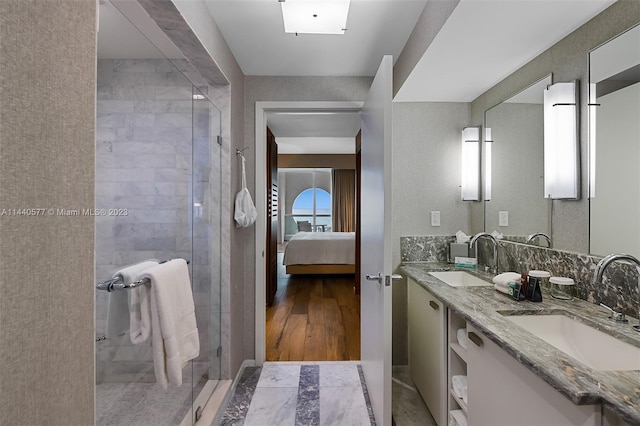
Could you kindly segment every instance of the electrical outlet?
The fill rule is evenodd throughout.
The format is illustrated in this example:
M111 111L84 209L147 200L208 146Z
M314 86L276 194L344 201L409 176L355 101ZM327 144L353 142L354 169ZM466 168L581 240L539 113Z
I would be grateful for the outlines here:
M440 226L440 211L431 211L431 226L438 227Z
M505 227L509 226L509 212L507 211L499 211L499 226L501 227Z

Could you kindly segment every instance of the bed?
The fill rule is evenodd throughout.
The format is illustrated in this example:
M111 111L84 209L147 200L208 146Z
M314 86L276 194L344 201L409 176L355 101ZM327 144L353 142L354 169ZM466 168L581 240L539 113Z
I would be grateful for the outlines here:
M299 232L290 239L285 248L283 263L286 267L286 274L355 274L355 232Z

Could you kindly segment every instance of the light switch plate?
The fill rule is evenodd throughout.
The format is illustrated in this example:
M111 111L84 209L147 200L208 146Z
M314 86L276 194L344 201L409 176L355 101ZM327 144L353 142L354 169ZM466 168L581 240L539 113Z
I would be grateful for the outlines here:
M499 226L501 227L505 227L509 226L509 212L507 211L499 211Z
M431 226L438 227L440 226L440 211L431 211Z

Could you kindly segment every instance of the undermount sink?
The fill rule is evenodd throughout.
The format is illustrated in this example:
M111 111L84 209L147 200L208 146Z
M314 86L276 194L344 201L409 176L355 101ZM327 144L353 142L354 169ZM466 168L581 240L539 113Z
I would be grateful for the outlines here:
M477 277L464 271L440 271L438 272L429 272L429 274L440 280L453 287L460 287L483 286L491 286L492 284Z
M505 317L520 327L530 332L570 356L594 370L600 371L640 370L640 348L615 338L581 322L564 315L514 315Z

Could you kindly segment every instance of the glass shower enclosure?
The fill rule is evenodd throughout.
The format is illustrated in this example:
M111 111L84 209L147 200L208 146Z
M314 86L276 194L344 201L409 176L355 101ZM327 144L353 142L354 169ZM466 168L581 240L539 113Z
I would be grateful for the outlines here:
M208 87L200 81L194 84L196 73L187 60L178 55L166 56L133 23L109 2L101 2L97 73L95 265L96 282L110 279L119 268L151 259L161 261L179 258L188 260L200 345L200 354L183 368L183 385L164 389L155 381L151 341L135 344L131 342L126 322L128 315L128 296L117 295L131 290L96 291L96 425L189 425L195 422L220 379L220 209L221 179L220 112L208 98Z

